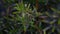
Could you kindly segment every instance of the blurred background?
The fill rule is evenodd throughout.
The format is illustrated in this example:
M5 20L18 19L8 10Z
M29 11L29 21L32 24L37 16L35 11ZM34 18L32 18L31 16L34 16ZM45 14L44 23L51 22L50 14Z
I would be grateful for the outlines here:
M60 0L0 0L0 34L60 34Z

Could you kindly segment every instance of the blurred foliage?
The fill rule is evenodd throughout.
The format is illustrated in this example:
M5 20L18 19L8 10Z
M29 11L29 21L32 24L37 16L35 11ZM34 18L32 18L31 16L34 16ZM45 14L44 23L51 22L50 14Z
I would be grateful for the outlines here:
M39 10L39 12L37 11L36 6L31 4L36 4L36 0L5 0L3 1L4 3L3 3L6 9L6 13L5 13L6 15L3 14L3 11L1 15L1 18L0 18L0 34L5 34L6 33L6 34L30 34L31 33L31 34L60 34L59 32L60 32L60 11L58 9L52 7L52 4L56 3L55 4L57 3L60 2L60 0L54 0L54 1L51 0L38 0L38 3L41 3L42 4L41 7L37 6L42 9L41 10ZM45 7L51 5L51 7L49 8L47 7ZM40 12L40 11L43 11L43 12ZM51 3L49 4L49 2ZM31 5L33 6L31 7ZM56 2L53 2L56 1ZM50 10L52 10L50 11ZM46 4L46 5L45 5ZM33 7L33 8L32 8ZM3 14L3 15L2 15ZM43 33L42 33L43 32Z

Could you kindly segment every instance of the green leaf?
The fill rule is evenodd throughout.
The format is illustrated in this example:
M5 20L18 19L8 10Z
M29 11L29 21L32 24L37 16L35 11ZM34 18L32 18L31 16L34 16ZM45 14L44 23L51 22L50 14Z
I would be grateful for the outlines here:
M52 8L50 9L59 14L60 14L60 11L54 8Z
M53 26L52 31L53 33L55 29L55 28Z
M58 24L60 25L60 17L58 20Z
M26 29L27 29L25 25L24 26L24 30L26 33Z

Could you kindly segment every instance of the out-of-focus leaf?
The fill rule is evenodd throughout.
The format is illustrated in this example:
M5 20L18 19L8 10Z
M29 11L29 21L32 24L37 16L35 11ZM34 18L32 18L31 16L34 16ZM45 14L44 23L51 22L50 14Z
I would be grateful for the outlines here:
M52 8L50 9L59 14L60 14L60 11L54 8Z
M24 26L24 32L26 32L26 28L27 29L25 25Z
M58 24L60 25L60 17L58 20Z
M54 24L53 20L52 22L51 20L50 24Z
M52 31L53 33L55 29L55 28L53 26Z
M32 20L31 22L30 20L30 24L32 27L34 22Z

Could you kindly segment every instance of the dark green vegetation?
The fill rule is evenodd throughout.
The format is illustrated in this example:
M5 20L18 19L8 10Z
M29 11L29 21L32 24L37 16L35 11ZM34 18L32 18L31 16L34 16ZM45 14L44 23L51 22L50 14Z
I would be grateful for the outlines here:
M60 34L60 0L38 0L38 3L36 3L36 0L0 0L0 34ZM36 4L38 5L36 6ZM38 7L36 8L36 7ZM38 8L38 9L37 8Z

